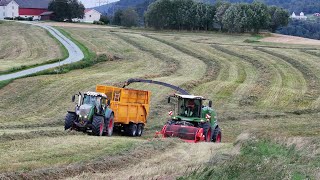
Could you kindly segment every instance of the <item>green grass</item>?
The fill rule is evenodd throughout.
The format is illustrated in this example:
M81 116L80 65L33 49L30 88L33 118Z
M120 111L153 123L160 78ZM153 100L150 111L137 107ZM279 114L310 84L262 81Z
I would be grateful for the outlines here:
M190 175L179 179L243 179L309 179L307 178L315 179L314 173L317 167L311 164L313 163L308 163L303 155L296 149L294 145L288 146L273 142L271 140L263 139L252 139L243 143L241 147L240 154L231 158L223 163L212 164L201 170L194 171L194 173ZM312 172L311 170L305 171L307 165L309 168L315 170ZM304 166L304 169L299 168Z
M9 80L0 81L0 89L11 83L13 80L11 79Z

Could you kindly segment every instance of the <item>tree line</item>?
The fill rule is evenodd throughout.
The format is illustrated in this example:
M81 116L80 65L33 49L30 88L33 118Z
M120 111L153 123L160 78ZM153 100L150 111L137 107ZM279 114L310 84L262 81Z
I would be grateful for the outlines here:
M291 12L295 11L296 12L303 12L307 14L312 14L320 11L320 1L318 0L265 0L262 2L264 2L268 5L273 5L284 8L290 11ZM229 2L234 3L244 2L247 3L251 3L255 0L228 0ZM209 3L213 3L217 1L215 0L203 0Z
M233 4L226 2L219 1L214 4L210 4L198 2L191 0L158 0L150 5L145 15L145 26L157 29L193 30L209 30L220 29L220 30L234 33L247 32L258 32L262 29L268 29L274 32L278 28L288 24L289 13L284 9L274 6L267 6L266 4L256 1L250 4L246 3L237 3Z
M52 0L49 4L48 9L49 11L53 11L55 14L54 20L59 21L63 21L65 20L72 21L73 18L83 18L85 8L83 4L77 0Z
M277 32L282 34L289 35L297 36L320 40L320 20L316 21L305 21L297 20L293 20L289 22L288 26L280 28Z

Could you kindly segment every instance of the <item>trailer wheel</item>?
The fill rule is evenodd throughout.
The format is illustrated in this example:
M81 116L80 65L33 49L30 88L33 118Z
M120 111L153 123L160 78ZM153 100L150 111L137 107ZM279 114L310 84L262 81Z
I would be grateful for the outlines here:
M213 138L213 142L220 143L221 143L222 135L221 130L219 127L214 130Z
M129 136L135 136L137 132L137 124L133 123L129 123L131 124L127 125L126 130L126 134Z
M143 133L144 125L142 124L138 124L136 134L136 136L141 136Z
M106 123L107 127L107 131L106 135L108 136L112 136L114 128L114 116L112 113L111 116L109 118L108 122Z
M65 130L67 130L71 128L72 128L73 125L75 120L76 120L76 115L77 114L68 112L65 118Z
M104 118L101 116L95 116L94 114L92 124L92 131L93 135L98 136L102 136L105 129L105 127Z

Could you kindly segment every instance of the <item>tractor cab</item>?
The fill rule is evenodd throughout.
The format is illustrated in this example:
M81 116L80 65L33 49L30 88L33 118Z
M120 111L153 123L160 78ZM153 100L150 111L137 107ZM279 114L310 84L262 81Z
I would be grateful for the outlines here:
M79 119L84 120L90 120L94 114L99 114L103 115L105 108L106 110L107 105L106 100L107 100L107 96L105 94L94 92L86 92L82 94L81 93L74 95L72 98L73 103L75 100L75 96L77 95L78 97L78 101L76 107L76 113L79 117Z

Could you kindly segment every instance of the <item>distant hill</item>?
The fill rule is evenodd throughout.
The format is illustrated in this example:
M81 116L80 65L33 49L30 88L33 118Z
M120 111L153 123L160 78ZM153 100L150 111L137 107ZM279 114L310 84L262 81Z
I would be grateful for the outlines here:
M291 13L292 12L296 12L298 13L302 11L306 14L312 14L318 12L320 12L320 1L318 0L263 0L266 4L270 5L274 5L285 8L286 9ZM120 0L120 1L101 6L93 8L104 14L113 15L116 10L121 9L125 9L131 7L137 9L137 10L141 17L142 14L143 16L143 12L147 10L148 5L157 0ZM254 1L255 0L225 0L232 3L243 2L250 3ZM212 4L216 2L216 0L195 0L198 1Z

